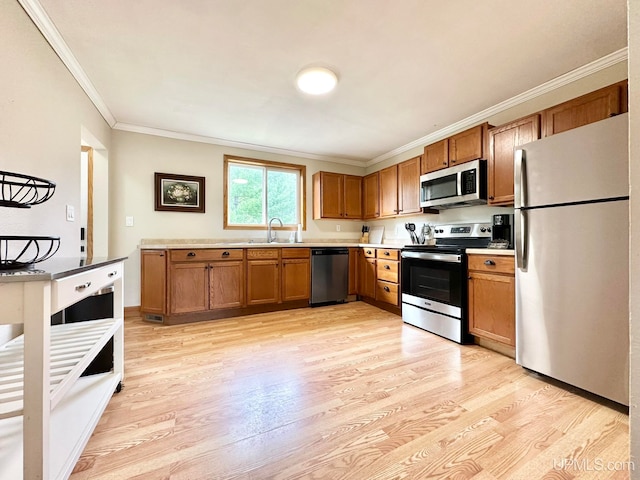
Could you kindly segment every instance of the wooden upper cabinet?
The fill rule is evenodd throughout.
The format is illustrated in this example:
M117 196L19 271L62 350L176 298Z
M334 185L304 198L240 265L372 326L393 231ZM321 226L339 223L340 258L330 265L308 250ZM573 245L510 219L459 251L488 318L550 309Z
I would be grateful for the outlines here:
M477 126L455 135L449 138L449 166L453 166L480 158L485 158L486 133L489 125L485 123Z
M363 219L369 219L380 217L379 186L379 172L375 172L375 173L368 175L363 178Z
M499 205L514 204L514 154L517 147L540 138L540 114L535 114L489 130L488 181L488 203Z
M487 122L459 133L448 138L425 147L422 161L421 174L424 174L481 158L486 158L487 152L487 132L490 127Z
M418 156L398 164L397 174L398 186L398 213L402 214L421 213L420 200L420 176L422 156Z
M345 218L362 219L362 177L353 175L348 175L329 172L318 172L313 175L313 219L331 218L339 219Z
M448 138L435 143L424 147L424 152L421 163L421 175L448 167Z
M327 218L343 218L344 188L344 175L330 172L318 172L313 175L313 194L314 198L313 207L313 215L314 219Z
M361 176L348 175L344 175L344 218L362 219L362 184L363 180Z
M380 217L394 216L398 214L398 164L379 170L379 187L380 209Z
M605 119L627 111L627 81L623 81L590 93L545 110L543 114L543 136L549 136Z

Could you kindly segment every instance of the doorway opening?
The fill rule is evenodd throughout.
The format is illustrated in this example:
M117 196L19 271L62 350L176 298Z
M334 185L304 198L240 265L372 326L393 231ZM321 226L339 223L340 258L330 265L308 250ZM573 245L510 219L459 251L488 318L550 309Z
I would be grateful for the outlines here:
M81 146L81 211L80 226L81 256L85 257L90 262L93 258L94 243L93 240L93 181L93 148L89 146Z

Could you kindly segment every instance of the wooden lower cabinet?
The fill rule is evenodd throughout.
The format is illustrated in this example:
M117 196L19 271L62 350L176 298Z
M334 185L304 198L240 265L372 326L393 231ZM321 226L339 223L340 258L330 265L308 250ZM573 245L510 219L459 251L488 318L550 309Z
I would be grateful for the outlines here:
M214 262L209 265L209 289L210 309L237 308L244 306L244 292L245 288L244 261L221 261L219 262Z
M280 277L280 261L276 259L270 260L251 260L247 261L247 305L256 305L274 303L280 302L280 287L279 283Z
M362 248L359 253L358 264L358 296L375 299L376 295L376 266L375 249L369 248Z
M209 298L208 263L192 262L194 263L180 263L172 264L170 268L169 313L176 314L198 312L204 311L209 309Z
M288 259L282 258L282 302L309 299L310 297L310 258L292 258Z
M376 249L376 300L396 306L400 305L399 298L399 251L395 249Z
M468 287L469 331L472 335L485 338L515 347L515 264L513 256L484 255L471 254L468 258Z
M357 286L358 282L358 256L359 248L349 248L349 268L348 291L348 295L356 295L358 292Z
M167 271L167 252L164 250L141 250L141 311L149 314L160 315L164 314L166 309L166 293Z

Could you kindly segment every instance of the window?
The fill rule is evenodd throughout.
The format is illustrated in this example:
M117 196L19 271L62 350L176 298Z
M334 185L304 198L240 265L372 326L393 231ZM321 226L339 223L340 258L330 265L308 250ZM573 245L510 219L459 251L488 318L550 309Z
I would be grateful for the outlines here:
M252 159L225 155L224 160L224 196L225 200L224 229L266 229L270 219L276 217L280 219L286 229L295 229L299 223L305 227L305 166ZM279 225L276 221L274 225Z

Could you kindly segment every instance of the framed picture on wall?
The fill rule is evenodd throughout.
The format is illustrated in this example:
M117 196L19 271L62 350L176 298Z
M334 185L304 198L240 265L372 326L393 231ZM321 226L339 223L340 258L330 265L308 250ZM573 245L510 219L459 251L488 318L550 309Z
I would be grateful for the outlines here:
M162 211L191 212L205 213L205 178L196 176L182 175L155 172L155 211Z

